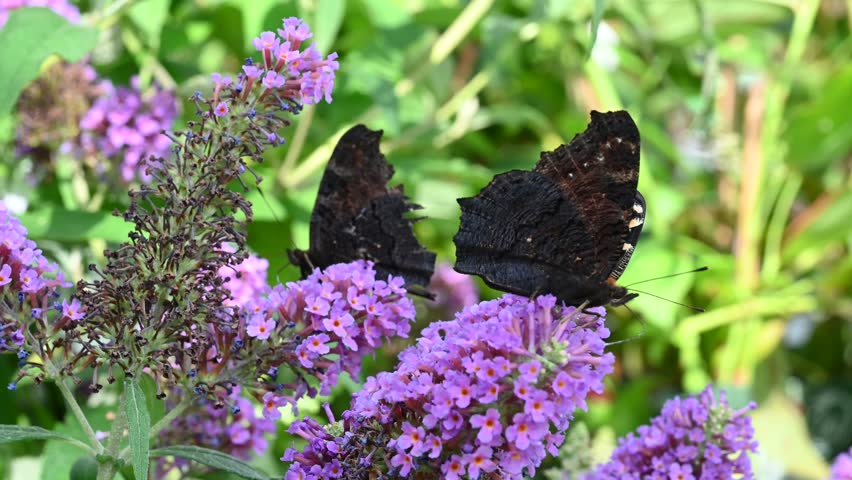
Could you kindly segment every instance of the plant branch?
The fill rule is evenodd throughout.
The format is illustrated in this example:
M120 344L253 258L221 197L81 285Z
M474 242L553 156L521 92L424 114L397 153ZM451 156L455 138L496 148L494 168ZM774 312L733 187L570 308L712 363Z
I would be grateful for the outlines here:
M102 453L104 449L102 444L98 439L92 427L70 389L54 364L50 359L48 355L44 355L44 349L38 341L27 333L30 338L31 345L39 345L38 350L46 368L48 375L55 378L55 383L59 389L75 417L79 422L95 453L98 454Z
M127 424L127 417L123 404L124 392L119 397L116 410L116 417L113 421L109 439L105 454L110 457L101 462L98 471L97 480L112 480L119 468L118 461L120 460L116 454L121 446L121 440L124 435Z
M96 453L103 453L103 446L98 439L92 427L65 381L65 379L59 378L56 383L70 409L80 424L92 447Z
M158 433L171 424L173 420L183 413L191 404L192 402L189 396L184 396L177 406L172 409L151 427L150 434L151 438L155 437Z

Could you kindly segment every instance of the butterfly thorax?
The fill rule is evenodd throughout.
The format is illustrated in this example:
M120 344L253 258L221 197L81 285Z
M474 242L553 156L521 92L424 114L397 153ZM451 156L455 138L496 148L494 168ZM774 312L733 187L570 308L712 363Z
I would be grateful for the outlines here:
M618 285L608 280L602 283L576 283L569 281L558 286L554 285L552 291L543 290L541 293L553 293L559 301L564 302L566 305L577 306L585 304L588 308L593 307L610 305L615 306L620 306L630 301L638 295L634 293L629 293L627 289Z

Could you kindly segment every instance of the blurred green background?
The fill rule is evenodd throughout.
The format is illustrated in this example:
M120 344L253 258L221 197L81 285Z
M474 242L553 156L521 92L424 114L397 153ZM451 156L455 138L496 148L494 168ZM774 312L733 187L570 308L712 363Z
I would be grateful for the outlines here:
M590 110L628 109L643 136L640 187L649 210L643 234L622 285L707 265L710 271L645 283L639 289L673 302L642 295L626 308L610 309L614 339L639 338L613 347L619 363L606 391L581 418L590 428L596 451L605 454L615 438L648 421L671 396L713 383L727 389L734 405L758 401L755 422L761 447L755 462L760 478L825 479L829 461L852 445L852 112L851 0L684 1L666 0L627 1L415 1L359 0L275 1L149 0L138 2L80 2L81 9L101 33L91 61L100 74L122 84L138 73L145 84L155 80L187 98L196 90L210 91L210 72L236 73L245 57L255 55L250 40L262 31L278 29L282 17L299 15L310 24L321 52L338 51L341 64L333 104L307 108L286 133L289 147L270 152L257 170L264 178L261 195L254 190L248 195L257 209L248 244L270 262L270 281L296 279L297 270L286 265L284 249L307 246L307 223L325 162L341 133L355 122L384 130L383 150L397 172L395 178L430 218L417 224L417 235L444 260L452 262L459 212L455 198L475 195L495 174L513 168L531 169L541 151L553 149L585 128ZM28 199L23 220L33 238L75 278L82 277L86 263L100 261L103 247L126 238L127 227L108 214L127 200L117 194L94 206L72 200L88 186L61 171L35 187L19 181L25 167L6 149L0 190ZM31 422L46 427L62 419L62 407L50 387L28 387L14 394L0 389L0 422ZM39 462L42 445L0 445L6 474ZM261 463L270 472L284 471L277 459L292 440L282 433ZM344 385L331 398L337 412L347 406L353 385ZM365 373L393 367L394 352L377 358ZM3 358L0 380L12 376L14 360ZM697 314L672 302L701 306L707 313ZM195 111L184 103L184 121ZM302 411L317 411L317 402Z

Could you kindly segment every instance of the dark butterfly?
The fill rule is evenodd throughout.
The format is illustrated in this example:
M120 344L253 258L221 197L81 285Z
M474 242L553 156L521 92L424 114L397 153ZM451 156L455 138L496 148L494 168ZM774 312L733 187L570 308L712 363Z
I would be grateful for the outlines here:
M645 216L645 202L637 187L639 168L639 132L629 114L623 111L604 113L592 111L590 126L570 142L551 152L543 152L533 171L515 170L497 175L476 197L458 199L462 211L459 231L454 238L457 260L455 268L459 272L478 275L492 288L526 296L550 293L567 304L577 306L588 301L588 306L621 305L638 296L615 284L627 265L639 238Z
M428 285L434 269L436 255L428 251L418 242L413 232L414 219L406 218L406 213L422 208L408 201L404 195L402 185L388 188L387 183L395 171L378 148L383 131L373 131L362 125L355 125L343 135L336 146L323 175L310 223L310 246L308 250L288 250L288 257L293 264L299 266L303 277L309 275L315 267L323 268L336 263L350 262L357 259L368 259L374 262L378 278L386 278L388 274L404 277L409 292L423 296L432 297L426 290L414 288L409 284Z

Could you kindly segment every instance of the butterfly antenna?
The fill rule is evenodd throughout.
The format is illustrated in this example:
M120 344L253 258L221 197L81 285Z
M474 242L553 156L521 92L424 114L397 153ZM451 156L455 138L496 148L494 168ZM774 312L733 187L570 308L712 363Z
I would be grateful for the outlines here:
M640 333L624 339L612 342L607 342L606 345L608 347L616 345L633 341L638 339L644 336L646 332L646 324L643 319L639 316L631 309L626 304L622 306L624 306L634 317L638 319L642 327L642 329Z
M265 194L258 184L256 187L259 194L264 201L272 215L275 221L280 224L281 222L271 204L268 200Z
M643 280L626 285L625 284L625 288L629 288L630 286L645 283L662 279L670 278L682 275L700 272L709 270L709 266L704 266L699 268L688 271L681 272L653 278Z
M267 198L264 192L258 184L256 187L259 194L269 209L274 219L277 224L281 225L282 223L275 211L275 210ZM280 272L286 268L292 265L292 264L285 254L285 259L284 264L275 271L276 280L278 280ZM293 244L291 238L291 246L295 249L295 245Z
M666 301L689 309L693 311L701 313L702 312L706 312L704 308L693 306L662 297L660 296L630 288L627 289L641 294L646 295Z

